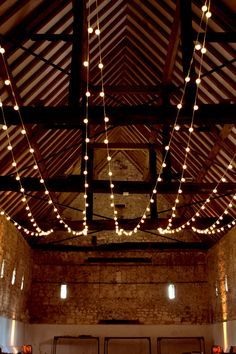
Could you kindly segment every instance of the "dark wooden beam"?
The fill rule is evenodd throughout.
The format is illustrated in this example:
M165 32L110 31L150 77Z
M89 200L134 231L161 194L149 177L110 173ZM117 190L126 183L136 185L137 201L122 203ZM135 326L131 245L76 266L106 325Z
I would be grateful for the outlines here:
M157 249L166 250L181 250L179 249L186 250L205 250L210 249L211 243L207 242L164 242L131 242L113 243L105 244L94 246L86 246L82 245L76 246L59 244L47 243L40 243L36 244L32 242L31 247L34 249L38 249L41 251L53 251L66 252L70 251L77 252L105 251L109 251L142 250L148 250L152 249L153 250Z
M151 145L151 147L149 150L149 165L150 179L152 186L154 186L157 178L157 161L156 150ZM150 204L150 213L151 219L155 219L157 216L157 198L155 194L152 197L154 201L154 202Z
M70 34L60 33L61 34L45 33L41 34L37 33L38 34L32 34L30 37L31 40L34 41L61 41L72 42L74 37Z
M179 45L180 35L180 0L177 0L176 5L175 13L172 26L171 33L169 40L168 49L165 64L163 71L163 76L162 80L164 84L170 83L172 81L172 77L174 66Z
M82 88L83 82L82 84L83 63L83 47L85 39L83 36L83 29L85 13L85 7L84 0L73 0L73 33L72 51L71 66L70 74L69 93L69 105L73 106L78 108L80 99L82 92Z
M207 31L206 40L206 42L210 42L225 43L231 43L229 42L235 43L236 41L236 32L231 31L229 32L215 32ZM202 42L204 37L204 33L200 33L198 38L200 42ZM197 37L197 34L195 34L195 41Z
M188 84L186 90L184 101L192 105L194 101L196 90L196 86L195 81L196 77L194 61L192 61L193 54L194 48L194 34L192 26L192 1L186 0L180 0L180 7L181 29L181 35L182 55L182 59L183 73L185 78L189 74L191 80ZM189 70L191 64L191 70Z
M107 113L110 118L110 124L116 126L125 126L137 124L173 124L176 116L176 107L171 105L167 106L162 105L157 107L147 106L137 106L107 107ZM78 110L72 107L65 106L63 107L42 107L24 106L20 108L23 118L25 124L40 124L47 128L65 129L76 128L80 128L83 124L83 117L78 116ZM196 125L235 124L236 104L201 104L199 109L195 114L195 121ZM103 106L90 107L90 124L103 124ZM19 118L17 112L10 106L4 106L5 115L8 125L16 125L20 124ZM181 114L179 120L179 124L187 124L191 122L191 109L186 107L181 110ZM0 124L3 124L2 117L0 117Z
M63 176L44 179L49 190L57 192L84 192L84 175L71 175L69 176ZM114 184L115 185L114 192L121 194L125 192L143 194L150 193L153 187L152 183L148 182L132 181L115 181ZM183 194L209 194L214 188L216 183L189 183L189 182L182 185ZM18 183L13 176L0 176L0 191L18 191L19 187ZM22 179L22 183L26 191L43 191L44 189L38 178L24 177ZM178 181L170 183L160 182L157 189L157 194L173 194L177 192L179 185ZM94 193L110 193L109 181L101 180L93 180L91 187ZM234 193L236 189L236 183L230 182L219 184L218 191L219 194Z

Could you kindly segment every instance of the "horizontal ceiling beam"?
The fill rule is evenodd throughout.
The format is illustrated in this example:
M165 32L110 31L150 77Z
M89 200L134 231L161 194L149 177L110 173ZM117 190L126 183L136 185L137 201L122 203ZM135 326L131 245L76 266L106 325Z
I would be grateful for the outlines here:
M212 245L208 242L176 242L132 242L112 243L93 246L75 245L54 244L46 243L42 243L34 244L32 239L31 247L34 249L38 249L41 251L56 251L65 252L72 251L77 252L106 251L116 251L123 250L121 251L130 250L153 250L157 249L166 250L180 250L178 249L187 250L206 250Z
M224 43L228 43L232 42L232 43L236 42L236 32L215 32L207 31L206 38L206 42L215 42L220 43L220 42ZM203 38L204 40L205 33L201 33L198 35L198 39L202 44ZM195 41L197 38L197 33L195 36Z
M71 175L69 176L56 177L45 179L45 182L49 191L60 192L84 192L84 175ZM150 182L134 181L114 181L114 193L122 194L126 192L138 194L149 194L152 190L153 186ZM211 193L215 186L215 183L191 183L187 182L182 185L183 194L207 194ZM19 191L19 183L11 176L0 176L0 191ZM44 187L38 178L24 177L21 180L22 184L26 191L43 191ZM158 182L157 194L171 194L176 193L179 187L179 182L174 182L168 183L162 182ZM110 193L110 182L103 180L93 180L91 186L93 193ZM229 182L220 184L217 189L219 194L226 194L235 193L236 189L236 183Z
M106 107L106 112L110 119L110 124L116 126L125 126L139 124L174 124L177 111L176 107L171 105L162 105L157 107L149 106L133 106L111 107ZM66 106L62 107L42 107L24 106L19 108L25 124L38 124L42 125L46 128L69 129L74 128L80 128L84 125L83 122L84 117L79 117L78 109ZM235 124L236 104L202 104L196 112L194 121L196 125ZM103 107L99 106L95 106L89 108L90 124L103 124ZM11 106L5 106L4 111L5 117L8 125L16 125L20 124L19 115ZM181 111L178 121L179 124L191 124L192 110L186 106ZM0 124L3 124L2 115L0 118Z
M34 34L30 35L30 39L33 41L61 41L72 42L73 40L73 35L69 34L62 34L64 33L58 34L49 33L46 33L42 34ZM208 31L206 37L206 41L209 42L226 42L224 43L231 42L236 42L236 32L231 31L223 32L218 32ZM195 39L196 41L198 35L199 42L200 41L202 41L204 37L205 33L201 33L199 34L195 33Z

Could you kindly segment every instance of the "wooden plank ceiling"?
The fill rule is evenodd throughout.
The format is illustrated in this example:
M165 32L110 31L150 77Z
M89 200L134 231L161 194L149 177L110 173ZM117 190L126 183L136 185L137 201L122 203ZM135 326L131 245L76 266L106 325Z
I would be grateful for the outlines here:
M106 95L106 104L115 122L109 132L111 155L121 154L133 164L139 173L143 174L146 183L150 175L148 168L148 155L151 145L157 153L157 169L162 163L163 141L167 142L173 114L161 110L177 103L182 94L187 67L200 22L202 1L176 0L116 0L90 0L90 23L96 28L97 10L100 20L102 57L104 66L104 84ZM80 174L83 134L80 109L85 77L81 73L81 61L85 59L86 47L81 22L86 23L86 16L81 14L82 1L60 0L54 1L40 0L2 1L0 3L0 41L5 50L5 56L13 87L19 104L22 108L22 116L27 124L29 140L37 153L37 157L44 179L48 178ZM227 1L214 0L212 4L206 43L207 50L202 65L202 82L199 87L198 106L206 105L196 118L198 123L192 136L187 175L188 182L198 186L194 193L189 192L194 185L184 193L181 203L188 205L179 212L179 217L190 217L196 210L199 201L208 196L203 191L204 185L212 186L217 183L236 152L235 146L236 130L233 123L235 118L235 36L234 9L227 6ZM94 34L90 39L90 70L91 110L94 108L90 130L91 144L95 149L94 174L95 180L106 166L106 151L100 147L104 139L104 125L99 119L99 107L102 103L99 93L101 86L100 74L96 67L99 60L99 44ZM6 111L11 139L18 165L24 177L37 177L37 171L32 169L32 160L27 151L27 143L19 124L15 124L13 110L14 100L9 86L3 85L7 75L2 60L0 74L1 78L0 95ZM15 176L5 131L0 131L0 175L8 178L2 179L0 197L1 207L17 220L27 225L20 194L12 186L10 178ZM184 147L188 138L191 113L186 112L179 131L174 133L171 150L171 172L164 182L169 183L172 193L163 195L169 206L174 204L173 184L178 181L184 161ZM225 187L221 185L221 191L202 213L203 218L218 217L227 206L235 192L235 162L234 168L227 171ZM47 217L53 226L57 225L41 191L33 188L29 180L30 202L35 218L43 229L43 220ZM65 183L62 188L51 192L55 202L61 204L61 211L70 220L70 207L79 194L72 189L68 191ZM198 73L201 57L197 52L194 62L194 70ZM194 90L193 86L186 94L191 103ZM45 108L59 108L55 113L46 113ZM236 217L233 207L229 215L232 220ZM219 233L213 240L219 239L223 233ZM133 185L133 192L140 187ZM150 185L144 192L150 192ZM28 114L27 107L32 107ZM183 7L187 13L184 17Z

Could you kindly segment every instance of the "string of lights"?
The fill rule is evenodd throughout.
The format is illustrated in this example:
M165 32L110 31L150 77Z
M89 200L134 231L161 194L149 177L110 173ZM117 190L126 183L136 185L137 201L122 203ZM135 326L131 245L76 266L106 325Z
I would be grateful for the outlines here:
M199 31L197 36L197 40L189 66L188 73L186 77L184 86L180 101L177 105L177 112L175 120L170 136L169 143L165 147L165 153L163 158L161 167L159 172L153 189L145 210L139 221L132 231L127 232L119 227L119 223L117 219L117 212L115 208L114 191L115 185L112 178L111 156L110 154L108 134L108 127L109 119L106 114L106 108L104 86L103 68L102 59L101 41L100 34L101 34L99 22L98 9L98 4L96 0L97 16L96 27L95 33L98 37L99 47L100 66L101 72L101 89L100 96L103 101L104 116L105 136L104 143L106 144L108 167L108 174L110 182L110 195L111 201L110 205L113 209L113 216L115 224L116 233L120 236L123 232L126 235L131 235L136 232L140 229L142 224L144 224L149 212L150 212L151 204L154 203L154 199L157 192L158 182L162 182L162 177L163 169L167 167L166 161L168 153L170 149L174 134L174 132L180 129L179 125L177 124L180 113L183 106L183 101L188 83L190 82L190 74L193 63L194 54L196 50L201 50L201 63L198 78L196 79L197 89L201 81L200 77L201 73L202 59L203 56L206 52L205 43L205 39L207 27L207 22L211 15L210 9L210 5L207 5L207 0L202 8L202 14L199 27ZM199 34L202 27L202 23L205 15L207 19L204 31L204 35L203 46L199 42ZM190 138L186 150L185 162L183 166L183 170L186 169L186 164L187 156L190 150L189 146L190 144ZM192 123L189 130L190 135L193 131L193 125L194 113L193 114L192 119ZM193 110L195 112L198 108L196 101L197 93L196 95ZM180 183L184 182L185 179L182 172L181 182ZM94 29L90 28L90 33L92 33ZM176 203L178 203L180 199L176 198ZM178 191L181 192L181 184Z
M7 79L4 81L5 85L10 86L14 102L14 109L18 114L19 119L21 123L21 133L26 139L28 147L27 151L30 155L34 162L33 166L33 170L37 171L39 178L40 183L44 186L44 193L48 199L48 203L53 209L53 213L60 224L62 224L68 232L77 235L83 234L84 230L80 231L72 230L69 226L63 219L58 209L54 203L49 191L47 187L38 163L35 151L30 142L26 127L23 120L14 90L11 82L9 73L8 69L4 55L5 51L3 47L0 47L0 52L2 56L3 61ZM4 113L4 106L1 101L1 107L3 119L4 124L3 124L2 128L5 132L6 136L8 140L8 149L11 153L12 161L12 165L15 169L15 177L19 184L19 192L23 194L22 202L26 204L25 209L27 211L29 219L35 228L39 236L51 233L52 229L44 231L38 226L34 218L25 194L24 195L25 190L21 181L21 175L18 169L17 161L14 156L14 151L13 147L11 143L10 135ZM10 216L10 220L12 219Z

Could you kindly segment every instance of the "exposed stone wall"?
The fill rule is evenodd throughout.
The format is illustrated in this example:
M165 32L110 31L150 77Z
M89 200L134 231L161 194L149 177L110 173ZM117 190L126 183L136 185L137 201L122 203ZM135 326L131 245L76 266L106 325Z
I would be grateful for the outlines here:
M0 220L0 272L2 269L2 274L0 277L0 316L6 317L23 321L27 321L28 317L27 302L29 293L31 278L31 271L32 267L31 260L31 252L30 248L20 233L16 230L14 226L1 217ZM12 275L15 268L16 272L15 283L12 285ZM24 277L23 284L22 286L22 278ZM4 262L4 272L2 265Z
M211 303L211 309L214 322L234 320L236 319L236 280L236 229L234 228L217 243L208 253L208 266L209 280ZM227 278L228 291L226 291L226 276Z
M158 251L132 252L128 251L116 252L90 252L86 253L76 252L64 252L34 251L34 263L32 287L30 302L31 322L36 323L81 324L95 324L105 320L135 320L145 324L201 324L209 322L208 287L206 269L206 254L202 252L170 252ZM85 261L90 257L143 257L150 258L151 263L128 263L116 264L112 263L98 264ZM167 297L167 286L170 281L176 284L176 299L171 301ZM64 282L68 283L68 296L67 300L61 300L59 296L60 284Z

